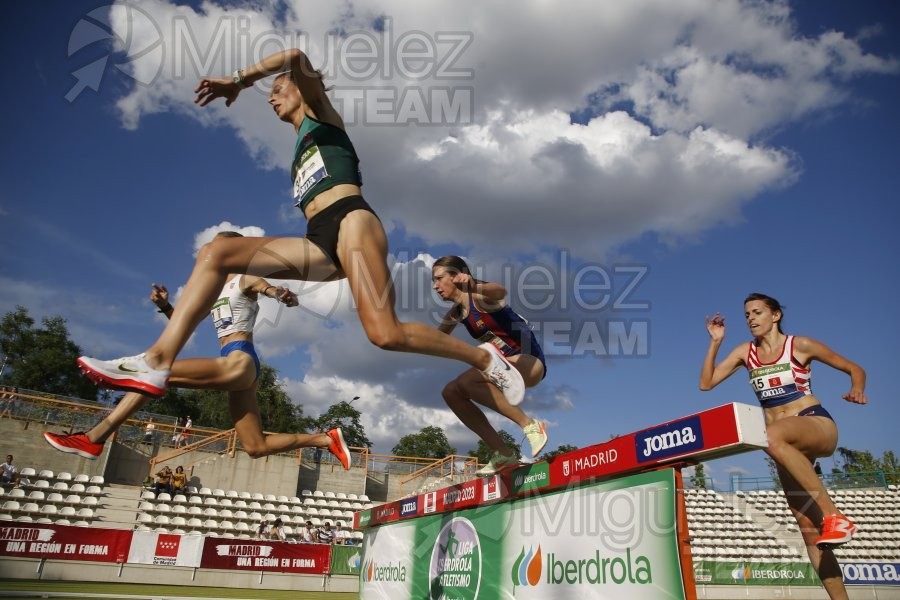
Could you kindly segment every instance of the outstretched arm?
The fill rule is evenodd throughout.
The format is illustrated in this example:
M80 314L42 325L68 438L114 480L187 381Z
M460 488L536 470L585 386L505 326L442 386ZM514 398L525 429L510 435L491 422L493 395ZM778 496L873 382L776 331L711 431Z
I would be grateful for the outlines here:
M280 286L276 286L261 278L255 278L248 286L244 288L244 292L253 292L273 299L284 304L289 307L299 306L299 301L297 295L288 288ZM245 281L249 277L244 275Z
M794 340L794 350L798 359L805 363L812 359L818 360L849 375L851 379L851 390L841 397L847 401L859 404L867 404L867 398L864 392L866 381L866 374L864 369L855 363L833 351L827 346L813 339L806 337L796 336Z
M169 301L169 293L165 285L160 285L153 282L150 299L158 308L160 313L164 313L166 317L170 319L174 311L174 308Z
M455 329L461 318L462 307L458 304L454 304L445 315L438 328L439 331L449 334Z
M710 343L702 365L699 388L704 392L712 389L730 376L742 366L747 344L742 344L736 348L723 360L716 366L715 361L717 353L724 339L725 331L724 318L717 312L712 318L706 317L706 327L710 337Z
M476 304L481 308L490 311L495 311L504 306L504 300L507 294L506 288L500 284L492 282L483 281L473 278L470 274L462 273L458 273L452 277L452 281L461 291L470 293L475 295Z
M195 103L202 107L206 106L217 98L224 98L227 107L235 101L242 90L253 85L257 81L269 76L290 71L306 103L310 105L319 116L327 117L319 113L323 109L333 109L327 98L321 75L312 65L307 56L300 50L295 48L277 52L264 58L258 63L240 70L241 82L235 82L233 77L202 79L195 90L196 96Z

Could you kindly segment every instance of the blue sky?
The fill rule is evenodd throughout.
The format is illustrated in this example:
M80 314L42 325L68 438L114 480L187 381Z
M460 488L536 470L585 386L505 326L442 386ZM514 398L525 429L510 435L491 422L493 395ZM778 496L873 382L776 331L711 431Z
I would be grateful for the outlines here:
M573 2L562 15L539 3L517 3L515 14L498 5L461 11L455 3L358 2L325 7L306 1L257 11L240 1L217 5L58 3L52 11L21 3L10 6L12 29L2 41L7 61L0 205L0 311L24 304L33 316L63 315L84 352L105 358L142 351L163 326L146 299L154 280L176 290L187 278L197 246L225 227L255 234L303 236L306 224L291 204L288 172L293 131L273 118L260 90L245 91L232 109L197 110L190 94L202 69L222 76L284 45L301 45L325 71L361 157L365 194L388 228L402 318L430 322L445 309L427 289L430 260L447 252L465 255L484 278L512 283L511 304L534 324L550 353L548 378L526 397L525 409L550 421L551 444L585 446L726 402L756 401L740 372L708 394L697 391L699 367L707 345L704 317L718 310L727 317L726 349L747 339L740 302L749 291L764 291L786 304L786 330L818 339L867 369L870 404L862 408L840 400L849 378L822 365L814 366L814 391L839 422L842 447L895 452L900 412L888 389L889 341L898 334L897 209L900 78L900 12L894 2L749 3ZM475 442L442 406L439 389L463 367L440 359L385 353L366 343L342 285L304 286L295 283L303 309L265 308L256 336L262 358L277 368L292 398L312 415L355 395L376 451L387 452L399 436L438 423L462 453ZM761 454L713 461L708 467L723 483L729 472L766 475ZM202 325L182 356L214 355L217 346L210 327ZM377 66L368 74L367 59L347 60L359 47L373 47ZM431 52L432 64L403 57L397 39L421 56Z

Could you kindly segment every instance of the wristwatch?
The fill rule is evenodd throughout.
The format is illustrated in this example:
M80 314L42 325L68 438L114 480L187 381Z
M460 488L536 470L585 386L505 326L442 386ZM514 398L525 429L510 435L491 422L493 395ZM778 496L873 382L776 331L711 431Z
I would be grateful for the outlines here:
M244 74L242 68L233 72L233 83L242 89L246 88L251 86L253 84L248 84L244 79Z

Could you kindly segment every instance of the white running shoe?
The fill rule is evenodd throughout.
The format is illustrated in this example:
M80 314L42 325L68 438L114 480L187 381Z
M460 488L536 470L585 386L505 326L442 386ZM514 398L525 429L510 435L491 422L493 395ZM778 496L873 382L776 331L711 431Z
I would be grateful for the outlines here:
M165 393L170 372L168 369L155 369L149 366L144 357L144 353L140 355L105 361L89 357L79 357L78 364L89 379L101 387L119 390L143 393L154 396L161 396Z
M525 426L523 430L531 448L532 457L536 458L546 444L548 440L545 423L534 418L532 422Z
M508 468L518 465L519 459L514 455L506 456L499 453L495 452L491 457L488 463L476 471L476 475L491 475Z
M486 342L478 346L490 353L492 362L488 368L482 372L487 378L492 383L503 393L510 405L515 406L520 404L524 398L525 385L521 374L503 355L491 342Z

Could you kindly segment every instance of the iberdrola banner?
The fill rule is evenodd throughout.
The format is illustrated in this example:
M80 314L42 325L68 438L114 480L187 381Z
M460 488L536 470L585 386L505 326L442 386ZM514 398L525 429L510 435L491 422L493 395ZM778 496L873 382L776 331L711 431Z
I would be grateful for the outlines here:
M697 584L732 585L771 585L820 586L820 580L809 562L752 562L704 561L693 562L695 580Z
M618 600L685 599L675 531L675 483L673 470L664 470L550 493L545 495L383 525L368 532L363 549L360 598L394 600L413 598L473 600L502 598L528 600L587 598Z

